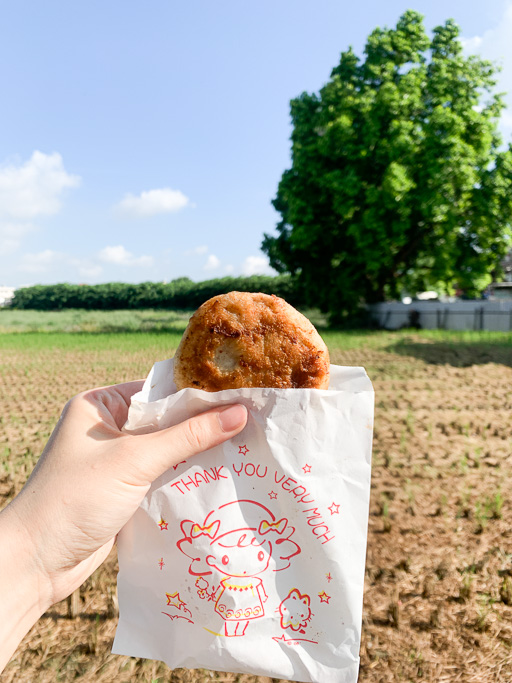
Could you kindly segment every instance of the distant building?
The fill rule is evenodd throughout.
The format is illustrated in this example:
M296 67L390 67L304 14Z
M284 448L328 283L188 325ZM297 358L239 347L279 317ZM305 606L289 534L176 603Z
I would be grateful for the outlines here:
M3 307L9 304L12 299L14 295L15 289L14 287L4 286L0 286L0 307Z
M490 292L490 298L494 300L498 300L505 299L509 300L512 299L512 281L505 281L503 282L492 283L489 288Z
M490 284L487 290L487 298L494 300L500 300L504 299L508 300L512 299L512 250L510 250L500 264L503 270L503 277L502 281L497 281Z
M504 273L503 281L512 283L512 250L510 250L503 261L501 263Z

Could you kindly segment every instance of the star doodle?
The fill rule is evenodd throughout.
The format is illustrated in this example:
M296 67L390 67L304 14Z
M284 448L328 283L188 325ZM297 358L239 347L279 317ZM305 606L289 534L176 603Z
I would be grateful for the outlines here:
M179 610L183 610L186 605L186 602L182 600L180 596L178 591L174 592L176 593L170 594L166 593L167 600L167 604L178 608Z
M329 604L329 600L332 598L324 591L323 592L318 594L322 603L326 603Z
M330 574L330 572L326 574L326 577L329 583L332 579L333 578Z
M245 456L249 451L249 450L245 444L244 445L239 447L239 454L241 454Z
M268 494L270 498L271 499L277 499L277 493L276 493L273 491L272 491Z
M331 515L338 514L339 514L339 509L340 505L333 502L330 507L328 507L329 512L330 510Z
M311 472L311 466L308 464L307 464L302 468L305 474L306 474Z
M158 525L162 531L164 530L168 530L168 522L167 522L162 518L158 524Z
M162 570L164 565L165 565L164 560L163 562L163 557L161 558L160 559L158 563L160 567L160 570Z

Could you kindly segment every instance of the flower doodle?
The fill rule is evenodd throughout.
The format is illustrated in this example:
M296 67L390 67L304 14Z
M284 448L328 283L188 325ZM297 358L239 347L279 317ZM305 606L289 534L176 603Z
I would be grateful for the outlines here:
M209 583L205 578L195 583L203 599L208 595L214 603L214 612L224 620L224 635L230 637L244 635L251 620L264 616L264 604L268 598L260 575L270 571L282 571L289 567L292 558L301 552L299 545L292 539L295 529L286 518L276 519L272 512L262 504L249 499L227 503L208 513L204 521L200 524L192 520L186 520L181 523L182 538L177 542L178 549L190 559L189 574L199 577L215 575L220 585L208 593Z

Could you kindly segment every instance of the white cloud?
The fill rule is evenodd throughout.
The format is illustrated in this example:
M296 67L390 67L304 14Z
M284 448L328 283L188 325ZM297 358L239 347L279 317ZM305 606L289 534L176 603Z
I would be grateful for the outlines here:
M12 253L19 248L26 234L36 229L31 220L40 216L56 214L61 208L61 195L66 188L79 186L81 180L78 176L69 174L65 169L61 155L57 153L47 154L35 150L28 161L16 163L5 163L0 165L0 254Z
M502 113L501 118L501 124L503 128L508 129L512 129L512 113L510 110L506 110Z
M483 39L481 36L476 36L469 38L465 38L461 36L460 40L465 51L472 53L476 52L480 47L482 43Z
M217 256L213 254L210 254L205 264L203 269L207 271L210 270L215 270L219 267L221 263Z
M224 269L227 274L230 274L234 272L234 266L231 264L227 264Z
M103 267L89 258L73 257L69 256L67 259L70 266L83 277L87 279L96 279L103 271Z
M0 255L3 255L11 253L17 250L20 246L25 235L36 228L30 223L24 223L20 222L16 223L12 222L4 222L0 221Z
M104 267L99 261L114 267L119 266L135 266L148 267L153 265L153 258L149 256L136 257L121 246L115 247L106 247L93 257L77 256L49 249L44 250L37 253L26 253L22 255L18 267L19 271L39 274L46 273L51 273L55 275L55 281L69 279L68 273L72 273L72 280L74 280L77 274L87 280L97 279L104 271Z
M189 198L184 195L181 191L168 188L160 188L141 192L138 196L127 194L117 205L117 210L125 214L137 217L153 216L159 214L177 212L190 204Z
M47 272L57 264L65 260L66 255L60 252L48 249L47 249L37 253L27 253L23 255L19 268L21 270L26 272L37 273Z
M102 261L106 263L124 266L144 266L148 267L153 265L153 257L145 255L138 257L136 257L123 246L121 245L116 246L107 246L98 252L98 258Z
M86 278L90 279L94 279L98 277L103 272L103 268L98 265L79 265L78 270L79 274Z
M276 275L275 271L270 266L267 258L262 256L248 256L242 264L242 273L247 276L256 275Z
M77 187L80 183L80 177L68 174L64 167L61 155L57 153L47 154L35 150L30 159L23 164L4 164L0 166L0 219L19 219L23 220L32 219L38 216L55 214L61 209L60 197L64 189L71 187Z
M186 251L183 253L187 256L196 255L203 255L208 253L209 249L210 248L206 245L201 245Z
M510 38L512 31L512 0L508 0L501 19L497 25L479 35L468 37L461 37L461 42L466 53L479 53L484 59L489 59L501 67L501 71L497 76L499 81L497 91L507 91L508 93L505 97L505 101L509 109L501 114L501 127L507 129L512 128L512 116L509 112L512 108L512 94L509 89L512 81L512 42Z

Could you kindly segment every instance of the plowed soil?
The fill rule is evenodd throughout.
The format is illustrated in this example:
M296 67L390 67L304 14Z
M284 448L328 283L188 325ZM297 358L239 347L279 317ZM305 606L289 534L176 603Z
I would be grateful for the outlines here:
M512 348L496 344L474 343L451 344L435 342L419 335L397 342L392 334L383 344L344 351L330 345L333 363L365 366L374 384L376 395L375 433L361 658L360 682L426 681L476 683L509 683L512 679L512 505L510 501L512 478ZM145 376L154 361L165 356L157 346L117 353L115 347L96 350L90 345L61 348L46 344L40 351L4 348L0 353L0 507L7 503L21 488L43 448L67 398L84 389ZM54 606L30 631L2 676L4 683L42 683L58 681L176 682L231 681L262 683L271 679L201 671L169 670L164 664L112 655L110 651L117 619L115 553L81 588L78 616L70 617L67 601Z

